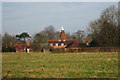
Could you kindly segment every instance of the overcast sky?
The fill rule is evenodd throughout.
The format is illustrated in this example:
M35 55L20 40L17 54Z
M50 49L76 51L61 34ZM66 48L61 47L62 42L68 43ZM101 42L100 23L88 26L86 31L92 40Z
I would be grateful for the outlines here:
M99 3L101 2L96 3L94 2L84 2L86 3L80 2L73 2L75 3L69 2L49 2L44 3L42 2L8 2L10 3L5 2L3 3L2 4L2 23L3 33L6 32L7 32L12 35L20 34L22 32L27 32L31 35L41 31L42 29L43 31L46 26L52 25L55 27L56 31L60 31L62 25L64 27L65 31L65 32L69 32L72 33L78 30L86 30L86 29L88 26L89 22L95 20L99 18L102 11L112 5L114 5L117 7L118 4L117 3L103 2Z

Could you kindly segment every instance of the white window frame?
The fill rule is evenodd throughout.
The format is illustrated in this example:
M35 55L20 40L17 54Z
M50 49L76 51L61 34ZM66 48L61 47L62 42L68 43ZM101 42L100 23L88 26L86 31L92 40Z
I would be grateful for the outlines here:
M67 40L62 40L65 41Z
M64 43L61 43L61 46L64 46Z
M51 44L50 42L50 46L53 46L52 42Z
M55 47L58 47L58 43L54 44L57 46Z
M60 39L59 41L61 41Z

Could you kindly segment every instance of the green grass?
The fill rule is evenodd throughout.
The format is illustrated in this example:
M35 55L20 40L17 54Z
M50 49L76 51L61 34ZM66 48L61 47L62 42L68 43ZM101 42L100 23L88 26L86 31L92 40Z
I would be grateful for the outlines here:
M12 78L117 78L118 76L118 53L113 52L111 53L56 53L58 54L52 53L2 53L2 75L3 77Z

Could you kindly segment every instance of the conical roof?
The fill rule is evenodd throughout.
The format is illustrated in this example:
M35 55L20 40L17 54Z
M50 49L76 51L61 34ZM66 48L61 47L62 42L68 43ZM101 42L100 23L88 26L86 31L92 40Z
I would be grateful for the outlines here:
M64 28L62 26L60 35L59 40L67 40L66 35L64 31Z

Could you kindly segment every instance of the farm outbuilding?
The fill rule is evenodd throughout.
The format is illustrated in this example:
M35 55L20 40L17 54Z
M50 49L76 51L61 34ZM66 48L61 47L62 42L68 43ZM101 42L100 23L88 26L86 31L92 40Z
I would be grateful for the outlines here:
M60 48L58 49L63 48L65 49L70 48L76 48L83 47L83 46L87 47L87 45L85 43L81 44L80 45L79 41L72 40L68 40L65 33L64 28L62 27L59 39L57 40L48 40L49 44L49 46L55 49Z

